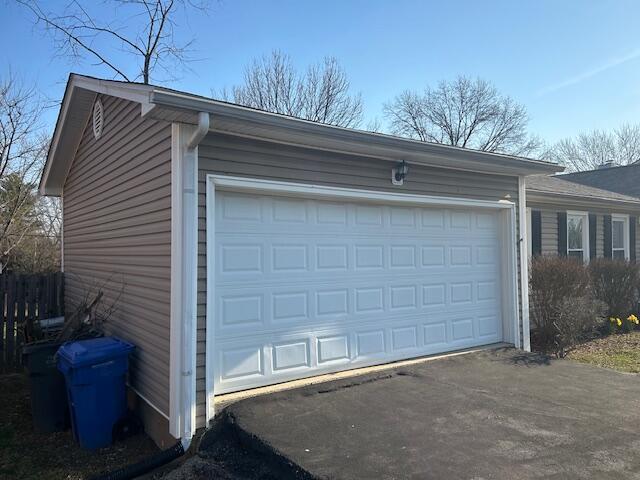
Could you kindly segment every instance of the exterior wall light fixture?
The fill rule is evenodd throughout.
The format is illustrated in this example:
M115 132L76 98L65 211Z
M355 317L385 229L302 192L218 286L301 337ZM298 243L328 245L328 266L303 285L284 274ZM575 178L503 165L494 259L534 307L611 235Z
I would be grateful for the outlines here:
M409 165L404 161L398 163L392 170L392 185L403 185L409 169Z

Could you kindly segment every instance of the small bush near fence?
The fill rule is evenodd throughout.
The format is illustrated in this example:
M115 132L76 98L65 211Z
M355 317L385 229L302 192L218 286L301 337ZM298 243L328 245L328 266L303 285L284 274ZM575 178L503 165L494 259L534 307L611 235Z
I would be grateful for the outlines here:
M604 324L606 305L594 296L588 268L582 263L570 258L562 257L541 256L533 259L531 266L530 291L530 316L532 327L532 342L536 348L563 357L572 346L589 337Z
M64 279L62 273L24 275L4 274L0 275L0 371L13 371L21 368L21 347L23 343L30 341L29 334L29 327L34 321L64 315Z

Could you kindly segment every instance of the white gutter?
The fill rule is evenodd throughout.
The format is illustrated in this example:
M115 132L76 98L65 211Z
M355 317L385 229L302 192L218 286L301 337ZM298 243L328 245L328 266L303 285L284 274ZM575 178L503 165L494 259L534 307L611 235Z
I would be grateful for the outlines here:
M199 112L197 126L178 123L172 124L172 204L171 307L170 350L170 432L174 437L179 438L184 450L188 449L196 429L196 391L197 313L198 203L198 146L209 130L210 120L208 113Z
M157 107L154 112L155 118L163 119L163 106L174 116L176 110L187 112L206 112L216 116L216 126L211 131L261 138L287 144L316 148L339 153L361 155L395 161L402 158L409 163L503 175L527 175L537 173L554 173L563 171L564 167L544 161L491 152L486 152L452 146L423 142L411 139L324 124L258 110L238 105L157 87L150 93L150 102Z

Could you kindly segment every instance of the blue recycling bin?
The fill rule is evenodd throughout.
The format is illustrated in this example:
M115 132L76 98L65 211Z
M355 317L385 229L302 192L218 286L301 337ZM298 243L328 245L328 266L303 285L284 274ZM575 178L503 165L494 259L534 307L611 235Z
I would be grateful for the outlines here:
M128 367L128 356L135 346L112 336L64 343L58 350L58 369L64 374L73 432L75 438L83 448L92 450L112 444L113 426L127 413L125 384Z

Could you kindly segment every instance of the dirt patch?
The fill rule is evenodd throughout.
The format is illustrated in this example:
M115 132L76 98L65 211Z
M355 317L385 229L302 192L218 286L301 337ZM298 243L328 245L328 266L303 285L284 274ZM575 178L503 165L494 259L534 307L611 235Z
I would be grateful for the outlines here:
M153 475L153 480L206 480L210 479L229 480L312 480L311 476L290 463L287 459L279 455L257 438L239 429L232 417L222 411L217 418L212 428L204 434L196 454L173 470L162 474Z
M118 468L141 460L157 452L157 446L145 435L138 435L103 449L93 452L82 450L75 442L70 431L51 434L39 434L33 431L30 409L29 391L25 375L19 374L0 375L0 479L30 479L47 480L52 479L81 480L102 472Z
M616 334L592 340L581 345L568 354L568 358L577 361L629 373L640 373L640 332L637 331L626 334Z

